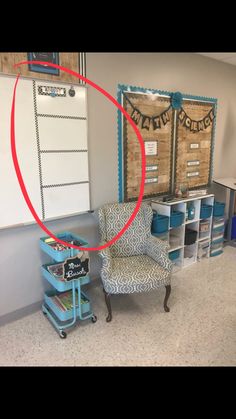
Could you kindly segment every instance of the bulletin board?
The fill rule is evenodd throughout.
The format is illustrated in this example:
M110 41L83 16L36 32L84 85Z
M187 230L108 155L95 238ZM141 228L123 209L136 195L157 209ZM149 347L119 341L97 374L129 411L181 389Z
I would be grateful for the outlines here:
M147 198L162 194L169 193L171 188L172 148L172 125L173 113L170 104L170 97L149 92L135 91L122 91L122 97L123 107L136 123L141 133L145 145L146 165L146 172L144 192L144 197ZM123 141L122 140L123 157L124 183L122 186L125 201L131 201L137 199L139 195L141 179L142 163L140 145L136 135L131 125L125 117L122 121Z
M156 196L174 194L176 187L183 187L193 190L210 186L212 177L215 128L217 99L190 95L177 92L170 92L123 85L118 85L118 100L137 126L144 140L146 161L145 185L143 199L150 198ZM137 200L140 192L142 166L141 151L139 142L133 128L120 111L118 111L118 165L119 187L119 202Z
M190 190L193 189L203 188L209 186L211 182L212 169L213 153L214 121L215 122L216 107L214 102L202 102L198 100L183 100L182 105L177 113L176 128L176 154L175 177L175 182L176 186L186 185Z
M15 109L15 141L19 164L27 191L33 206L39 217L43 221L82 213L90 210L90 201L87 136L87 87L80 85L74 85L58 82L50 82L43 80L34 80L20 78L17 87ZM10 117L15 77L5 76L0 76L0 182L1 203L0 208L0 228L3 228L30 223L35 221L23 197L16 175L11 154L10 131Z

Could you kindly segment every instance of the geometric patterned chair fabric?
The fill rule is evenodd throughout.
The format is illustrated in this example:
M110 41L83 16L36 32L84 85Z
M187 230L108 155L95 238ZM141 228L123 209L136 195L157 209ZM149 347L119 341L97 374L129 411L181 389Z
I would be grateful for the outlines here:
M111 294L123 294L139 292L145 292L162 286L166 286L166 295L164 303L165 312L170 310L167 306L167 301L170 294L170 289L172 264L168 256L169 245L165 242L151 235L151 225L153 214L150 204L142 203L138 213L133 222L122 236L112 245L100 251L99 254L102 259L101 277L107 305L109 313L106 321L110 321L112 317L109 296ZM98 213L99 219L99 225L102 244L104 244L113 238L127 222L134 210L136 203L117 203L113 204L107 204L100 208Z

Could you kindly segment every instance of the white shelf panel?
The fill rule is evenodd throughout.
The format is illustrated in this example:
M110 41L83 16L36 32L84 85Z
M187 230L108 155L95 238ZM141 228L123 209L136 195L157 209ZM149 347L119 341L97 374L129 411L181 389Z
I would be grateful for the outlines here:
M186 225L196 222L200 221L200 220L198 217L197 219L189 220L185 222L185 226Z
M184 202L194 201L199 199L200 200L207 198L213 198L214 196L214 194L208 194L204 195L197 195L193 197L186 198L180 199L177 198L172 200L173 201L166 202L155 200L150 201L153 203L153 202L156 203L169 206L174 205L179 203Z
M210 240L211 238L211 236L208 236L200 238L196 241L200 242L198 241Z
M181 246L174 247L168 250L168 252L170 252L181 249L184 247L183 245Z

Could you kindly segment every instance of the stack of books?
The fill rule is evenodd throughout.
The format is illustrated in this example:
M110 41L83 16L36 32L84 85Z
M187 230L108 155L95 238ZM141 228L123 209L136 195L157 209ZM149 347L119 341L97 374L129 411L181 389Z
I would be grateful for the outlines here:
M51 298L55 304L60 310L65 311L72 310L73 308L73 303L72 290L70 290L59 294L52 297ZM81 295L81 304L84 304L90 302L84 297L86 296ZM78 292L76 289L76 307L78 307Z

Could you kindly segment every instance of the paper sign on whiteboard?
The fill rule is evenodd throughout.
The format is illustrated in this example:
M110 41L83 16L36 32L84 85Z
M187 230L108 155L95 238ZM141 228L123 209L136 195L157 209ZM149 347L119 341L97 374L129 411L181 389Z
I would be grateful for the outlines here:
M146 156L151 155L157 155L157 141L146 141L144 142L145 146L145 154Z

